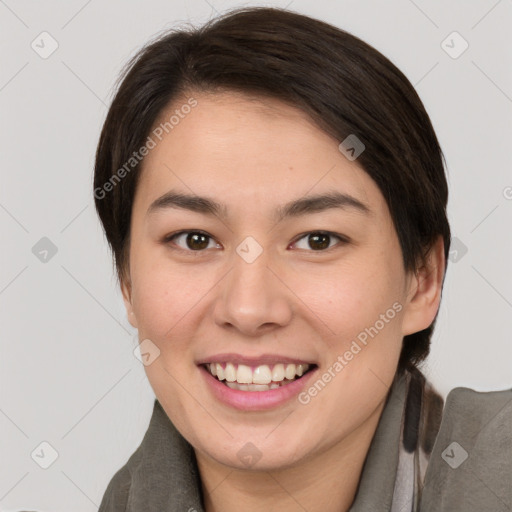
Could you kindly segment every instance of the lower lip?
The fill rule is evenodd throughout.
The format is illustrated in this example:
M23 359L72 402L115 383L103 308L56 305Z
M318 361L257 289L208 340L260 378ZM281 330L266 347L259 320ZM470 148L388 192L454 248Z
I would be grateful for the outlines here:
M224 384L215 377L200 364L199 368L205 379L209 388L217 399L225 404L240 410L249 411L259 411L271 409L282 405L298 395L306 386L319 368L317 367L309 371L302 377L288 384L266 391L245 391L232 389Z

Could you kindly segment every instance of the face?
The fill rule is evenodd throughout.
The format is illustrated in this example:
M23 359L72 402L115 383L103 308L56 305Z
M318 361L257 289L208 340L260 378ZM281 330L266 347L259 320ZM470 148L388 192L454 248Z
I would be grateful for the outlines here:
M149 340L154 359L145 369L151 386L170 419L199 454L230 467L247 468L247 454L263 469L290 467L334 447L360 428L382 404L395 374L403 336L428 326L437 308L418 310L416 280L404 271L399 243L386 202L372 179L353 161L349 161L338 149L339 142L315 126L303 113L276 100L259 101L237 93L193 94L198 104L146 155L132 210L129 278L122 285L129 321L138 329L140 341ZM181 104L176 102L162 118L168 119Z

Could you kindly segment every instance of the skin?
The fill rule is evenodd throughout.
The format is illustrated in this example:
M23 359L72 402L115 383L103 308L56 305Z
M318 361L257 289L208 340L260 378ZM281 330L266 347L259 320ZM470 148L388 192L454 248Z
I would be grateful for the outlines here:
M192 94L199 104L146 156L133 205L128 276L121 284L129 321L139 330L139 340L149 339L160 349L160 356L145 368L151 386L171 421L194 448L200 471L207 511L347 511L353 501L365 458L396 372L403 336L422 330L431 324L439 307L444 269L443 243L441 237L432 248L427 265L410 274L404 271L398 238L386 202L373 180L354 161L350 161L337 149L340 142L316 127L303 112L276 100L254 98L233 92ZM279 353L317 363L321 375L347 350L360 332L371 326L397 301L403 308L306 406L293 399L283 406L267 411L241 412L216 400L195 363L205 356L229 351L251 356ZM273 209L299 197L334 190L352 195L370 208L368 215L354 209L331 209L275 223ZM225 219L173 207L146 213L151 203L170 189L210 197L226 205L229 216ZM165 236L183 230L207 232L207 248L196 251L184 237L164 242ZM260 256L250 265L236 253L236 247L249 235L264 249ZM329 248L318 250L303 233L326 230L347 237L345 242L335 237L327 240ZM248 469L236 454L249 441L262 453L259 461ZM187 99L174 102L163 117L168 116Z

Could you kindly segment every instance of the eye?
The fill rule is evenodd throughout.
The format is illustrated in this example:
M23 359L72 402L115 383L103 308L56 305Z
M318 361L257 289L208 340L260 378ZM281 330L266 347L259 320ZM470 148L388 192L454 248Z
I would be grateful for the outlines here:
M300 238L295 242L291 245L297 246L299 241L305 239L307 245L315 251L322 251L331 248L330 244L331 238L335 238L343 243L347 243L349 241L344 237L340 236L330 232L320 231L307 233ZM300 249L308 249L308 247L297 247Z
M190 251L199 252L205 249L209 248L209 241L213 242L213 238L207 234L201 231L183 231L167 236L164 240L165 243L172 242L182 249ZM185 247L176 242L181 239L185 240L184 241ZM221 245L217 244L215 245L219 247Z
M222 246L214 241L212 237L206 233L198 230L194 231L181 231L177 233L166 236L163 241L166 244L171 242L183 250L189 252L203 252L203 250L210 248L221 248ZM315 231L304 234L294 242L291 245L300 249L304 249L308 250L308 247L296 247L301 240L306 240L306 244L315 252L324 251L332 248L331 242L333 238L338 240L342 243L348 243L348 238L326 231ZM213 242L213 246L209 245Z

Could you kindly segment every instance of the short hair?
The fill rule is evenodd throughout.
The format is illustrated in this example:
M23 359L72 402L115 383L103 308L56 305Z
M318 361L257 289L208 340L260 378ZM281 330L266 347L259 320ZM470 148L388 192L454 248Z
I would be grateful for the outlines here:
M322 21L284 9L268 7L246 7L229 11L197 28L189 26L164 32L148 43L129 61L119 77L117 89L102 128L95 159L94 182L95 205L113 255L119 281L125 281L127 274L132 205L143 158L132 159L146 143L153 127L162 114L176 99L192 92L239 92L256 97L272 97L304 111L318 127L341 142L354 134L366 147L356 162L375 182L386 201L400 242L404 269L415 272L425 264L428 253L439 236L443 237L445 262L447 266L451 236L446 212L448 189L444 168L445 160L429 117L414 87L397 67L376 49L352 34ZM428 328L404 337L397 372L400 376L406 368L416 368L429 354L431 337L438 313Z

